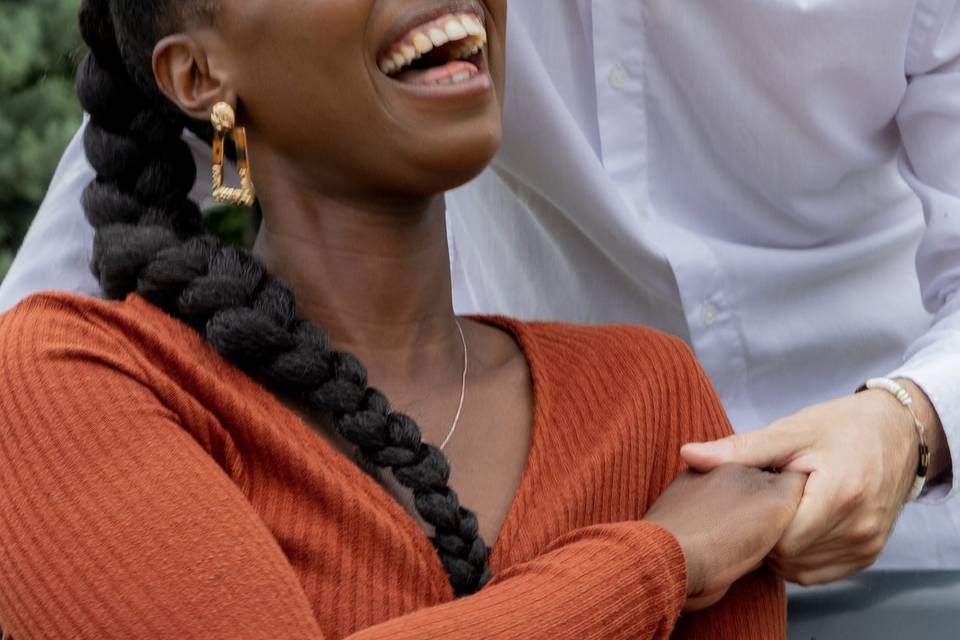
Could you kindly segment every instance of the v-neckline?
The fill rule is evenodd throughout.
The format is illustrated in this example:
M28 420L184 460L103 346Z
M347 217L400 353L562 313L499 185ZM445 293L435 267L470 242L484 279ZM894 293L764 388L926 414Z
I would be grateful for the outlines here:
M427 534L411 514L378 482L315 430L299 415L283 403L278 396L220 355L201 335L189 329L185 324L175 321L201 349L206 349L210 358L219 359L225 367L235 369L239 375L250 379L270 414L278 416L281 422L295 426L287 436L299 441L323 457L323 462L369 498L371 507L385 512L419 550L423 561L432 568L438 587L452 599L453 591L443 565ZM505 547L514 539L522 517L523 496L529 489L531 465L541 440L540 435L543 425L548 420L543 405L542 373L532 345L533 339L525 322L501 316L470 316L474 320L504 330L514 339L527 365L532 388L532 409L530 440L521 477L491 549L489 562L491 569L495 569L504 553ZM169 321L170 317L137 294L131 294L125 303L131 303L146 315L158 314Z
M452 599L453 593L446 572L427 534L408 510L390 494L386 488L365 472L319 433L309 426L305 420L285 405L269 390L261 387L268 402L273 403L278 414L286 414L287 420L299 426L304 438L345 478L370 498L372 507L384 510L392 521L396 522L421 552L424 561L431 566L436 577L441 578L446 591ZM505 330L516 342L527 364L532 387L532 414L530 440L523 472L491 549L489 563L492 569L504 552L504 546L515 536L514 532L521 517L521 499L527 488L530 466L538 440L542 412L540 407L541 391L539 383L540 376L536 359L531 356L530 338L523 322L499 316L471 316L471 319Z

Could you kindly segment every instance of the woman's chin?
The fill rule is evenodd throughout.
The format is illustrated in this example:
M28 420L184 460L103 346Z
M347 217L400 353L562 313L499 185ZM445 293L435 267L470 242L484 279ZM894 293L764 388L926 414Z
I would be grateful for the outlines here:
M499 149L501 141L501 130L498 124L494 127L474 126L469 135L458 139L448 139L431 145L429 140L424 140L411 154L408 166L412 175L401 177L397 183L407 189L413 188L420 195L441 193L462 186L480 174L491 162Z

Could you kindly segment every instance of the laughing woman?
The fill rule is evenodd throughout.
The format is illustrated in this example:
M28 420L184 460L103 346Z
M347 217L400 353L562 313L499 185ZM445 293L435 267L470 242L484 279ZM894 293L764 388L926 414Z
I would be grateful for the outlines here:
M721 438L730 428L702 371L682 343L645 329L528 323L502 318L456 318L452 308L442 194L480 172L498 148L503 85L505 0L446 2L419 0L87 0L79 18L90 51L79 73L78 93L91 118L85 149L99 176L85 191L84 208L97 233L93 260L105 301L51 293L30 298L0 320L0 624L14 638L640 638L687 637L774 638L784 636L783 584L758 567L796 509L804 478L727 467L705 476L682 474L677 450L684 441ZM251 161L264 220L252 254L221 245L203 232L199 208L187 198L197 170L180 134L184 126L211 140L220 159L225 138L235 140L243 181L215 191L225 201L252 203Z

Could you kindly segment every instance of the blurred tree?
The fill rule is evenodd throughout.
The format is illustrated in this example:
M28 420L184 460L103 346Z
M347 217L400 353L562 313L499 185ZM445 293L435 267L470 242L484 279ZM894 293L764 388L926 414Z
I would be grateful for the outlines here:
M64 147L80 123L81 111L74 96L73 77L82 45L75 25L80 0L0 0L0 280L4 275L42 197Z
M81 122L82 112L74 94L74 73L85 50L76 25L80 0L0 0L0 282L8 270L16 251L45 193L62 152ZM247 244L251 243L256 216L245 210L221 207L207 212L206 221L212 232L233 243Z

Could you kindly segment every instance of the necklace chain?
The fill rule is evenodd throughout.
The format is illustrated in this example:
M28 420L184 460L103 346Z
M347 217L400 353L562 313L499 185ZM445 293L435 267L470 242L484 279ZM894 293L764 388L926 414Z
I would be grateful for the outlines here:
M455 433L462 412L465 396L466 382L468 367L468 348L464 333L459 319L455 318L456 325L460 335L463 349L463 368L461 388L459 403L454 419L448 434L441 445L439 446L439 450L443 451Z

